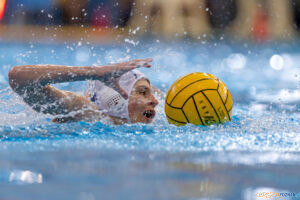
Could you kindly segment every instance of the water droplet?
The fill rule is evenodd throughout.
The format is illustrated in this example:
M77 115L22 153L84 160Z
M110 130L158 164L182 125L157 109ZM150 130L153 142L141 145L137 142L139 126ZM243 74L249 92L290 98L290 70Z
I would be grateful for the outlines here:
M282 57L283 56L277 55L273 55L270 59L270 65L273 69L277 70L281 70L282 69L284 65L284 61Z
M226 67L228 67L232 69L232 70L236 70L243 69L245 66L247 61L246 57L242 54L231 54L229 57L224 60L225 62Z

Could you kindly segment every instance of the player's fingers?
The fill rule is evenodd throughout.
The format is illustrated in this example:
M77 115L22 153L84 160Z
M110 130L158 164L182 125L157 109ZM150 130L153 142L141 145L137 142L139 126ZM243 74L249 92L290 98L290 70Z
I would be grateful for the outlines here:
M109 73L110 77L116 79L123 75L123 74L136 68L140 68L142 67L149 68L152 66L146 61L152 61L151 57L146 59L138 59L131 61L130 60L131 64L128 62L125 66L125 63L121 63L112 65L111 66L109 69L112 71ZM105 82L109 82L111 81L107 81Z
M147 63L142 63L141 61L141 63L134 65L121 66L117 66L113 72L111 74L112 77L117 78L121 76L125 73L134 69L139 68L145 67L146 68L150 68L151 66L151 65Z
M129 65L139 65L137 64L152 62L152 58L148 58L144 59L136 59L128 62Z
M115 77L119 77L125 73L134 69L138 67L134 66L126 65L128 66L117 66L113 73L114 78Z
M131 61L136 62L141 62L139 61L147 62L151 62L154 60L151 58L146 58L142 59L135 59Z
M148 63L146 62L138 62L136 63L135 64L135 68L139 68L143 67L148 68L152 66Z

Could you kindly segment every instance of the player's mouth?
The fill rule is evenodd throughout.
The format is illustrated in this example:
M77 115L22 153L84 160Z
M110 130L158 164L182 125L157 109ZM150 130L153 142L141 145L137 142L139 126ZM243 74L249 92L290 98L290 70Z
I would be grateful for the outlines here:
M143 114L147 120L152 120L155 116L156 112L153 110L147 110L143 112Z

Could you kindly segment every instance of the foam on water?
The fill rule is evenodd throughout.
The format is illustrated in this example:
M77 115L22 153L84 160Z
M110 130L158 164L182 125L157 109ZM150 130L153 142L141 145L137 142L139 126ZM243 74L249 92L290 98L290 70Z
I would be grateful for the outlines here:
M68 124L52 124L45 119L35 120L39 124L23 125L2 125L0 128L2 144L0 148L2 151L7 150L24 150L33 151L43 149L47 151L53 149L68 148L114 150L168 151L174 152L231 151L251 151L297 152L300 147L300 138L299 131L300 129L299 114L293 113L279 113L262 108L258 109L256 105L251 105L251 111L246 106L237 106L234 111L232 121L221 125L215 125L207 127L190 125L183 127L176 127L168 125L163 115L159 115L153 125L142 125L142 124L118 126L110 125L106 125L99 122L94 124L83 122ZM21 118L25 116L16 115Z

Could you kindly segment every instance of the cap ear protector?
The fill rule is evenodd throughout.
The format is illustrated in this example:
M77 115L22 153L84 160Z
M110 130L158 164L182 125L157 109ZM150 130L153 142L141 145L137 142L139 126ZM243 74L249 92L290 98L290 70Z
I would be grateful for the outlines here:
M125 100L118 92L111 88L107 86L99 80L93 81L88 81L88 89L91 95L91 101L95 102L99 110L102 110L105 114L116 117L123 118L127 119L127 122L130 123L130 119L128 109L128 103L129 99ZM146 78L145 75L137 70L132 70L127 72L120 77L119 82L120 87L130 96L132 90L136 82L142 78Z
M101 102L102 100L105 108L106 107L108 112L112 112L122 114L122 108L126 106L126 101L118 92L113 89L109 87L107 87L103 89L103 92L100 98L101 98Z

